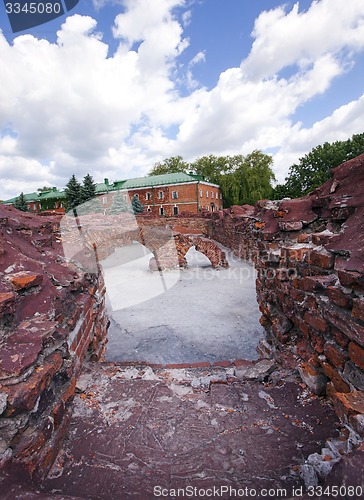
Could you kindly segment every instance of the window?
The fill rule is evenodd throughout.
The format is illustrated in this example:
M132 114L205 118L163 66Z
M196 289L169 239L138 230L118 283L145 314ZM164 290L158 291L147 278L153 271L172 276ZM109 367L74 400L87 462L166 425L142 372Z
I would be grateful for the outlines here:
M204 190L200 189L200 197L204 196L203 195L203 191Z
M159 213L162 217L164 214L164 208L162 207L160 207L159 212Z
M151 194L152 193L148 192L146 194L146 199L147 201L151 200Z
M222 193L220 193L220 199L222 199Z
M209 210L209 206L207 204L206 209L208 212Z
M102 204L105 205L107 204L107 197L104 196L102 199Z
M163 191L159 191L158 194L158 198L160 199L164 199L164 195Z
M209 197L209 193L206 189L206 198L208 198Z
M214 198L214 193L215 192L211 191L211 198Z
M173 215L176 215L174 216L178 215L178 206L174 206L173 209Z
M149 205L147 208L147 212L151 212L151 208Z
M172 191L172 199L178 199L178 192L176 191Z
M134 195L135 199L139 199L139 194L135 193L137 194Z

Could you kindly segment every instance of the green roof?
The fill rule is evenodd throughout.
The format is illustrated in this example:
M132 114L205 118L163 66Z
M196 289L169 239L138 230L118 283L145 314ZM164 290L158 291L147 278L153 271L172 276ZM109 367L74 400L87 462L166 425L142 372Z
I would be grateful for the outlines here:
M103 193L109 191L111 187L109 184L103 183L96 183L96 193Z
M200 175L189 174L181 172L167 174L150 176L116 181L111 184L110 185L107 179L102 183L96 183L96 194L103 193L110 191L150 187L190 182L203 181L204 177ZM50 188L49 190L30 193L24 195L26 202L37 201L41 202L41 201L53 199L62 199L66 198L65 189L60 190L56 188ZM15 204L16 197L2 202L4 204Z
M33 193L24 194L25 201L28 202L34 201L38 201L38 194L37 192L33 192ZM14 204L17 198L19 198L19 196L3 201L3 204Z
M187 174L182 172L173 173L160 175L142 177L138 178L116 181L112 184L114 189L127 189L148 187L189 182L194 182L198 180L203 180L203 176L197 175Z
M54 188L47 191L43 191L39 192L38 197L39 201L50 199L56 199L65 198L66 196L65 192L63 189L62 191L57 189L58 188Z

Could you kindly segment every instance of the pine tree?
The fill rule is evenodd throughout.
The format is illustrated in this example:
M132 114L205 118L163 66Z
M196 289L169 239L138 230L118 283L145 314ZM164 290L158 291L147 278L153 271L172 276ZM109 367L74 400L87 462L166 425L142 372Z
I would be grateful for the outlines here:
M81 188L81 194L82 202L84 202L90 200L96 196L96 185L93 180L93 177L89 174L88 174L84 177L83 182L83 184Z
M81 192L81 186L79 182L76 178L74 174L73 174L66 186L65 191L67 203L67 207L70 209L73 209L79 205L82 201Z
M111 208L109 209L109 213L114 215L117 214L122 213L126 213L131 211L129 206L125 198L123 197L126 196L119 193L115 193L114 197L113 198L113 202Z
M29 210L29 208L26 202L24 194L22 192L19 197L18 196L15 200L14 207L21 211L26 212L30 211Z
M140 202L139 198L135 195L134 195L131 203L132 209L134 213L135 214L139 214L143 212L144 210L144 205Z

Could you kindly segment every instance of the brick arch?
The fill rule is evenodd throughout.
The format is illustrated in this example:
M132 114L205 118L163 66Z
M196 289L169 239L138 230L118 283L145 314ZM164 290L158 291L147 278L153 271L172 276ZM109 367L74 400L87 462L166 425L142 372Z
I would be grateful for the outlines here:
M74 246L78 251L72 249L74 259L83 261L85 257L85 248L92 260L96 253L98 259L103 260L114 252L116 248L129 245L134 241L137 241L149 249L153 256L151 269L170 269L187 266L186 254L190 248L194 247L208 258L213 268L226 268L228 265L225 254L215 242L199 234L187 234L177 231L167 224L163 225L151 225L142 219L137 219L129 214L119 214L121 215L104 218L95 219L95 216L82 216L77 224L75 220L70 219L67 233L68 241L73 240ZM97 269L96 261L87 267Z
M217 244L213 241L207 238L200 236L177 234L176 237L176 246L178 250L179 258L187 265L186 255L190 248L195 247L195 249L203 254L210 260L212 267L217 268L224 268L228 267L228 262L227 262L225 254Z

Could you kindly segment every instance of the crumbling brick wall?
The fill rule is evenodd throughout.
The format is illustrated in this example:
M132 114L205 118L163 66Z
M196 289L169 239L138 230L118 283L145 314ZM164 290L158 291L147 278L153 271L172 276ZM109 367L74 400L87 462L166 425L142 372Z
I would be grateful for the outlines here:
M0 207L0 300L1 326L0 347L0 466L8 461L21 462L30 474L38 476L45 474L54 461L68 426L70 402L74 394L76 381L86 355L95 360L102 359L106 343L107 319L104 300L105 288L101 274L85 272L81 265L66 262L63 254L59 228L59 219L24 214L12 208Z
M334 169L332 179L304 198L276 202L266 201L258 202L256 206L231 207L215 216L212 231L212 237L231 249L241 257L253 262L258 272L257 283L257 298L262 315L261 322L266 329L268 341L277 354L290 351L295 359L303 380L317 394L326 394L331 398L340 417L362 435L364 434L364 208L364 154Z

